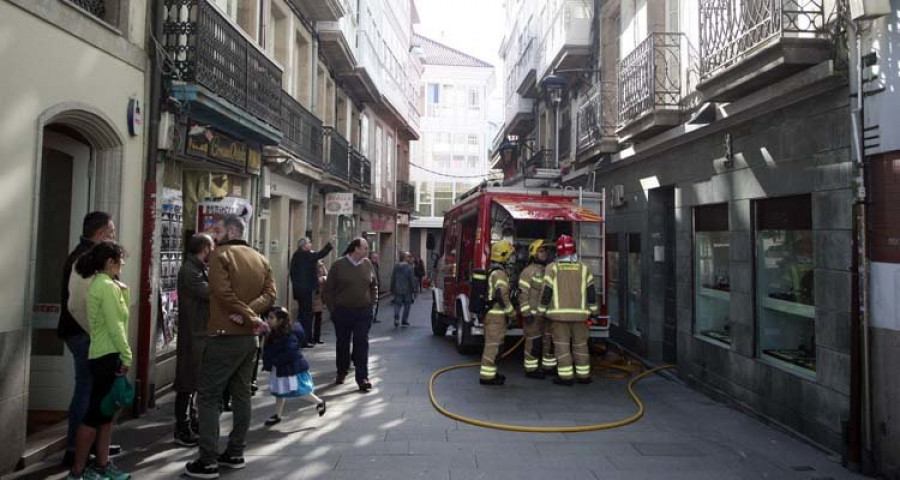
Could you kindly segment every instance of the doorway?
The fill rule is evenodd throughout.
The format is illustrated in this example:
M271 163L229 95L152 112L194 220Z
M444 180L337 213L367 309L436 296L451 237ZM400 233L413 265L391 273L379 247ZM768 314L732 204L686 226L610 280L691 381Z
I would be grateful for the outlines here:
M58 125L50 125L44 128L39 189L39 203L35 249L34 282L31 299L31 327L32 331L27 434L30 435L44 430L66 418L74 384L73 362L71 354L57 334L57 328L61 307L61 287L64 283L62 267L69 253L79 243L82 230L82 220L89 211L92 201L91 148L87 140L75 131Z

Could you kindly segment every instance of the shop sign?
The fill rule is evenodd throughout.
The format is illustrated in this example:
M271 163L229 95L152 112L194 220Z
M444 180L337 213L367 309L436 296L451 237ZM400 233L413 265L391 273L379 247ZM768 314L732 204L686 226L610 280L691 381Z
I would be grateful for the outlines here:
M397 224L400 225L409 225L410 219L409 215L407 214L398 214L397 219Z
M353 214L353 193L348 193L339 192L335 193L330 193L326 194L325 205L325 214L333 216L343 215L347 215L349 216Z
M216 133L210 145L209 157L243 168L246 166L248 149L246 144L235 140L221 134Z
M248 163L251 148L245 143L234 139L209 127L204 127L193 123L188 129L187 141L185 147L185 154L213 160L240 168L241 170L249 169ZM257 174L261 165L261 151L257 151L255 160L257 163L256 172Z

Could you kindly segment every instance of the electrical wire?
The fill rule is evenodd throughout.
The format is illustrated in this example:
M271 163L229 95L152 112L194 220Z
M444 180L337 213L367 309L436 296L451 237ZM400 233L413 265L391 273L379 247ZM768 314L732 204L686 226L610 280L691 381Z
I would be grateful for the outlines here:
M438 412L447 417L470 425L504 431L527 433L578 433L605 430L626 426L639 420L644 414L645 408L643 403L634 390L634 385L641 380L653 374L663 370L675 368L675 365L664 365L647 370L631 379L627 386L627 391L637 410L633 415L616 421L599 424L575 426L526 426L496 423L464 416L452 412L439 405L434 390L434 383L440 375L455 370L479 367L481 362L471 362L443 368L434 372L429 379L428 391L431 404ZM614 365L605 365L604 368L625 372L629 374L634 373L630 368ZM502 355L502 360L511 354L524 343L524 337Z
M423 167L409 161L409 165L416 168L432 174L450 178L467 179L483 179L491 176L491 173L476 175L456 175L444 173L433 170Z

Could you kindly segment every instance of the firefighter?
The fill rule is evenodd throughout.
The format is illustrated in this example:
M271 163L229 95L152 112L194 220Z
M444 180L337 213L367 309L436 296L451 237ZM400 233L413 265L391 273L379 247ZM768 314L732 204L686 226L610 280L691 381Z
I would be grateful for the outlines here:
M561 234L556 243L557 253L557 260L546 267L539 309L551 323L551 331L558 364L557 368L558 378L554 380L554 384L572 386L576 382L584 384L591 383L590 359L588 345L589 334L588 319L598 316L597 294L594 285L594 280L589 268L577 260L575 240L570 236Z
M554 370L556 366L556 360L551 351L552 340L549 336L549 329L545 327L545 321L538 311L540 294L543 284L543 277L549 254L548 250L549 244L542 238L531 243L528 249L530 264L520 273L518 283L519 292L517 297L523 322L523 327L525 339L524 352L524 368L526 377L536 379L545 379L545 370Z
M491 267L488 277L488 290L487 301L489 308L484 320L484 348L481 361L480 374L480 384L485 385L504 385L505 377L497 372L497 361L500 348L504 341L507 327L507 318L515 314L510 298L509 278L505 268L514 252L513 244L507 240L499 240L492 245L490 255Z

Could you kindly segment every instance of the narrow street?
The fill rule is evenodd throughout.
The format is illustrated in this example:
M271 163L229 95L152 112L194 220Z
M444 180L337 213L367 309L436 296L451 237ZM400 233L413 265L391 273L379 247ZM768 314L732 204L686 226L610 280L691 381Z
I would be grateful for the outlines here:
M638 383L637 391L646 405L646 416L635 424L610 431L576 434L531 434L502 432L469 426L441 416L430 407L426 384L433 369L477 358L458 355L449 336L445 340L432 337L428 323L430 302L424 294L415 305L410 329L393 329L390 304L383 301L380 317L372 332L371 367L375 388L370 394L358 394L352 381L338 387L330 385L334 375L334 339L329 325L326 344L307 351L320 394L328 401L328 413L320 419L311 407L288 403L289 417L271 429L262 426L274 403L266 391L266 376L261 377L261 392L254 397L254 414L246 453L247 469L222 472L226 479L482 479L489 480L570 479L717 479L862 479L846 471L832 458L792 436L657 375ZM546 381L529 380L517 372L519 363L514 356L500 365L509 378L505 388L488 388L477 385L475 370L454 371L441 378L437 390L442 402L453 411L492 421L529 425L571 425L606 422L626 417L634 411L622 381L600 380L589 386L557 387ZM117 427L113 438L127 450L116 462L139 479L177 478L196 451L172 445L172 394L161 399L155 412ZM58 454L16 478L61 478ZM230 413L222 416L223 436L230 427Z

